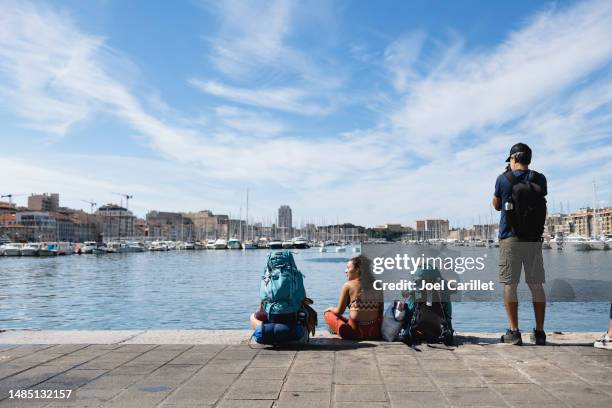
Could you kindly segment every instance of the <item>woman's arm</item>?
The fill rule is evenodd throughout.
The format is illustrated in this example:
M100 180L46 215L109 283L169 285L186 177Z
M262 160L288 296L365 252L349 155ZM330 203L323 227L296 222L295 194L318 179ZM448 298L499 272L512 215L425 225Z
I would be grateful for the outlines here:
M325 311L330 311L335 314L339 315L343 314L349 302L350 297L349 288L347 282L341 287L340 295L337 307L331 307L326 309Z

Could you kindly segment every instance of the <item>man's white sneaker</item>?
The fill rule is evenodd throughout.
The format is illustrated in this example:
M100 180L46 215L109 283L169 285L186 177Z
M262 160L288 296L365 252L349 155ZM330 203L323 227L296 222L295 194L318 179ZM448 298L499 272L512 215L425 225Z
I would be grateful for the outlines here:
M594 342L594 347L599 348L605 349L612 350L612 339L606 334L602 335L602 337Z

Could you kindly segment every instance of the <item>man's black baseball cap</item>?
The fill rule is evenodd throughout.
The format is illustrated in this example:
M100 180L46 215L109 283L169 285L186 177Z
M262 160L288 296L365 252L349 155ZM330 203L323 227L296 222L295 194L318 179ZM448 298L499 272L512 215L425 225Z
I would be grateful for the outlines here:
M530 162L531 160L532 152L528 145L527 145L523 143L518 143L514 145L513 145L511 149L508 157L505 162L510 162L510 158L513 154L521 152L526 154L527 161Z

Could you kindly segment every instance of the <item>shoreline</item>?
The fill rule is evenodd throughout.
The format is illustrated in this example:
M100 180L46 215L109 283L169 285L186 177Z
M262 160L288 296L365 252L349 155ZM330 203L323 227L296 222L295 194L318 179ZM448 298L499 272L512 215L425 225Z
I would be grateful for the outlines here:
M252 331L248 330L37 330L7 329L0 331L0 344L17 344L21 345L32 344L210 344L229 345L248 344ZM547 332L548 342L552 345L570 344L575 345L592 345L593 341L600 336L602 332L564 332L560 334L552 332ZM459 342L465 344L489 344L497 342L502 332L457 332L456 336ZM319 330L311 340L313 344L342 340L324 330ZM522 332L524 343L530 344L529 331Z

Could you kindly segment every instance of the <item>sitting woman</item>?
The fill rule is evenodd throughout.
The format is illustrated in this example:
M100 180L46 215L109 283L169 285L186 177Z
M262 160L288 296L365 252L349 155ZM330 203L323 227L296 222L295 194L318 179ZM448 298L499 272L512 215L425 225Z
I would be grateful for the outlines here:
M380 338L383 309L384 309L383 295L381 291L377 291L372 288L372 282L368 258L362 255L353 258L348 262L345 272L348 281L341 288L339 301L337 307L331 307L325 310L324 317L331 333L339 335L342 339L361 340L376 339ZM343 314L347 307L349 308L349 318L344 317Z

